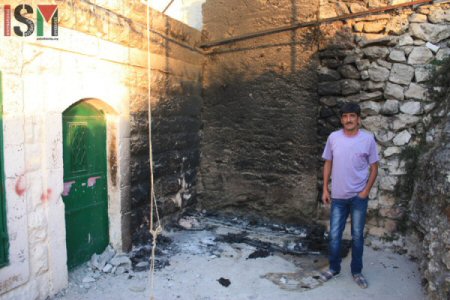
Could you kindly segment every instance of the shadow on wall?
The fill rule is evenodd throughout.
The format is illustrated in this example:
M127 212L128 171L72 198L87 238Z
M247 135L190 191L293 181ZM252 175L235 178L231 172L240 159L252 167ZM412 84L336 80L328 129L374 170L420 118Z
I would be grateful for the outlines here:
M317 123L316 118L318 106L316 66L317 37L315 29L304 29L297 31L262 37L228 46L223 46L208 56L205 69L204 104L202 112L203 132L201 147L200 178L198 188L199 207L208 211L266 218L294 223L310 222L314 217L317 194Z
M201 90L201 77L190 71L185 72L183 64L187 59L181 56L183 51L189 52L194 50L184 44L168 38L174 30L170 21L166 18L164 38L158 33L151 33L152 43L158 46L157 53L164 62L158 62L156 67L152 68L151 87L152 124L152 141L153 153L155 192L160 218L172 218L192 204L195 199L195 187L199 157L199 151L200 111L202 103ZM131 226L133 234L133 244L148 243L151 237L148 233L150 214L149 130L147 95L146 89L144 95L139 95L146 100L140 102L140 107L131 114L131 189L130 193L132 210Z

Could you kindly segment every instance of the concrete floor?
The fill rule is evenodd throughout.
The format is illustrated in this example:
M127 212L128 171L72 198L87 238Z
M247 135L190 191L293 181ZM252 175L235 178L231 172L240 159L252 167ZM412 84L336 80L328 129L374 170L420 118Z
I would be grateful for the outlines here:
M321 255L312 255L298 256L277 254L251 259L247 257L257 249L252 246L241 243L215 242L216 232L209 230L181 231L166 233L173 241L171 250L177 249L168 259L171 264L155 272L154 283L154 299L167 300L177 299L200 300L289 299L323 300L380 299L385 300L402 299L417 300L426 298L421 285L421 280L416 264L405 257L386 250L378 251L366 247L364 255L365 266L363 271L369 283L369 288L363 290L354 283L349 271L350 254L343 261L342 275L324 284L315 279L318 271L327 266L327 258ZM53 299L86 300L113 299L151 299L150 281L147 272L141 272L118 275L102 274L95 282L87 286L82 284L82 278L91 272L88 267L82 266L70 274L70 287ZM220 278L229 279L230 285L226 287L218 283Z

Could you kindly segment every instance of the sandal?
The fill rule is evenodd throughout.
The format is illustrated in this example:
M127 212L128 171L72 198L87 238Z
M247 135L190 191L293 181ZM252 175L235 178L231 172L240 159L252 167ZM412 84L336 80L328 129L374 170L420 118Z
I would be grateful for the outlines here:
M366 289L368 286L368 284L365 278L362 274L354 274L353 277L354 280L358 286L364 289Z
M327 270L320 273L320 279L325 282L339 275L339 272L336 272L332 270Z

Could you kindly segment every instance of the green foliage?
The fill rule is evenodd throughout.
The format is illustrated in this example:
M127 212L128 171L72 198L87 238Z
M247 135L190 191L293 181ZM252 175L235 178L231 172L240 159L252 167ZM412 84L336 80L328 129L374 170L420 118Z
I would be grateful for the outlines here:
M430 78L428 82L430 97L432 101L440 102L445 99L447 99L450 95L450 56L442 60L436 60L432 62L433 70Z
M405 168L406 174L398 184L395 191L395 196L401 198L410 199L413 193L414 181L419 176L418 163L420 155L426 151L428 147L424 144L418 144L420 145L406 147L401 153L399 157L401 161L405 161Z

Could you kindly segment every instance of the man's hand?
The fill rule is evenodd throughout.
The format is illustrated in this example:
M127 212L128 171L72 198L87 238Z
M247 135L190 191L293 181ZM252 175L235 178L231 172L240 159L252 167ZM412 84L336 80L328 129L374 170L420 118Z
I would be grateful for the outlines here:
M322 202L325 204L330 204L331 200L330 194L329 194L328 190L323 190L322 197Z
M358 192L358 196L362 199L364 199L368 198L369 192L368 192L364 190L359 193Z

